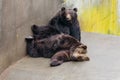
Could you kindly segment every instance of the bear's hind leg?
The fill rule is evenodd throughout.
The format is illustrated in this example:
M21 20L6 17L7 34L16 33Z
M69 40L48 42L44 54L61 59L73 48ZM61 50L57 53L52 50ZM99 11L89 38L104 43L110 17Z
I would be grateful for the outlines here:
M26 42L26 48L27 54L31 57L40 57L38 54L37 49L35 47L33 42L34 38L31 36L25 38Z

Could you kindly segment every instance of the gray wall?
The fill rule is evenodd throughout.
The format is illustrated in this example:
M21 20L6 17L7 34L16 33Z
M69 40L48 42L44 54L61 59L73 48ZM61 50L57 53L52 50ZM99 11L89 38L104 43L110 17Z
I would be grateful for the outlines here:
M26 55L25 50L25 44L24 38L29 35L31 35L30 25L31 26L33 24L43 25L47 23L50 18L60 9L60 6L62 2L62 0L0 0L0 73L10 65L12 64Z

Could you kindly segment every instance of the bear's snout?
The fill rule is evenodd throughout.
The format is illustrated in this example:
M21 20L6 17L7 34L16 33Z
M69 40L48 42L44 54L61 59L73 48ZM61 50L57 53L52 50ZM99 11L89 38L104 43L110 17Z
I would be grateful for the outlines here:
M88 56L85 54L74 53L71 57L72 60L75 61L89 61L90 60Z
M73 19L72 18L70 14L66 14L66 18L68 22L69 21Z

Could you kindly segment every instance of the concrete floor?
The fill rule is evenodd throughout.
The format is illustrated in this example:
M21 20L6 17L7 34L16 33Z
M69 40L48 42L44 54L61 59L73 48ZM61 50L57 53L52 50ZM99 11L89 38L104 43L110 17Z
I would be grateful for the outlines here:
M82 33L82 42L88 46L88 56L90 57L90 61L86 62L69 62L65 63L60 66L56 67L49 67L50 59L40 58L35 58L25 57L14 64L7 69L1 74L0 79L1 80L120 80L120 37L114 36L103 35L91 33Z

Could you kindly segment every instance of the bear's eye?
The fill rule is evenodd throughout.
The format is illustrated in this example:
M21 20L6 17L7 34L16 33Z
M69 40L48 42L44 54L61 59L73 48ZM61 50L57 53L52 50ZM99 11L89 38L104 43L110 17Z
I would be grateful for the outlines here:
M81 54L86 54L83 52L81 52Z

